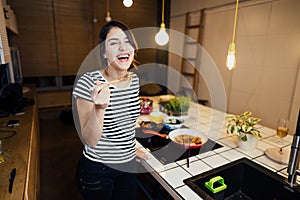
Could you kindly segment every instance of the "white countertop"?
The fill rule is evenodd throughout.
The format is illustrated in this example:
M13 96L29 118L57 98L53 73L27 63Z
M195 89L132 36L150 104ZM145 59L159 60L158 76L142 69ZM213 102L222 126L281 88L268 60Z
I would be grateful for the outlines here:
M192 103L189 111L189 115L185 120L184 125L192 129L195 129L206 135L212 140L223 145L223 147L201 154L189 158L190 164L188 168L187 166L186 159L164 165L157 160L152 154L145 149L142 145L137 142L137 147L144 151L147 154L148 158L144 163L148 169L154 172L153 175L164 186L166 190L172 193L176 191L174 198L192 200L201 199L198 195L183 182L183 180L210 170L241 158L245 157L287 178L287 165L277 163L267 158L264 152L267 148L274 147L282 147L289 150L293 138L292 134L282 139L285 141L280 145L275 142L276 131L272 129L259 125L258 128L261 132L262 138L261 137L255 150L248 151L244 151L237 147L236 136L231 135L226 133L226 127L227 123L225 119L226 113L198 104ZM149 116L147 115L141 115L138 121L150 121ZM297 180L300 184L300 178L298 175Z

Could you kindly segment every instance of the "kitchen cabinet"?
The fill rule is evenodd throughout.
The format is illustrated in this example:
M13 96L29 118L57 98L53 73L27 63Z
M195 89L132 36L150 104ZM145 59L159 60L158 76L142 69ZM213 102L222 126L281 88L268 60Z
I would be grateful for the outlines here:
M92 5L91 0L62 1L56 0L45 0L41 1L31 0L15 0L13 1L8 1L13 8L18 18L18 24L19 34L16 40L19 47L24 77L42 77L53 76L76 75L81 63L92 48Z
M150 174L152 173L140 173L138 174L137 175L137 183L140 188L149 199L155 199L172 200L174 199L162 185ZM143 168L142 164L141 166L140 164L139 167ZM144 170L146 169L141 169ZM153 187L154 186L156 187Z
M0 1L0 64L5 64L10 62L11 61L9 45L8 40L6 28L6 23L4 14L3 3L4 2Z
M105 19L106 9L106 1L88 0L65 1L53 0L45 0L41 1L31 0L7 0L15 12L18 18L18 24L19 34L16 40L20 50L23 73L24 77L47 77L51 76L56 77L72 75L76 75L81 64L90 51L98 44L98 39L100 28L106 23ZM130 28L149 27L153 27L157 26L157 15L161 16L161 9L157 7L161 5L161 1L154 1L149 3L143 2L136 2L132 8L125 8L122 3L115 3L110 9L113 20L120 20L127 24ZM145 48L139 51L139 62L144 63L156 62L156 51L149 51Z
M92 48L93 43L92 36L92 0L61 1L55 0L46 0L42 1L30 0L15 0L13 1L8 1L11 5L18 17L18 22L19 34L15 41L19 48L22 67L23 78L23 83L36 84L39 91L43 90L42 92L38 92L37 96L40 107L51 107L70 105L71 103L70 91L73 84L69 82L65 85L65 79L76 75L81 63Z
M15 1L11 1L10 4L14 9L18 17L19 34L16 40L20 51L21 62L22 66L23 76L39 76L52 75L57 74L58 69L57 64L57 60L55 39L55 35L53 27L54 25L52 14L52 8L50 0L39 1L21 1L17 0Z
M44 108L59 107L66 107L71 106L71 101L72 91L68 90L62 90L60 91L54 91L40 92L37 94L38 108L40 109Z
M39 139L39 122L38 117L37 104L24 107L25 114L21 115L11 115L8 117L0 118L0 123L2 127L11 119L19 119L19 125L12 128L1 128L1 131L10 130L16 132L13 136L5 139L1 139L4 158L5 158L5 162L0 164L0 199L11 200L21 199L28 200L34 200L39 199L40 183L40 157L39 148L40 144ZM14 167L16 169L16 173L11 194L8 190L9 183L9 179L11 172ZM26 93L26 97L35 99L35 91L32 87L29 92Z
M92 0L63 1L57 0L53 0L53 11L56 39L57 50L58 72L59 75L76 75L79 68L81 64L85 57L86 57L93 47L92 32Z
M6 0L2 0L3 4L4 17L5 17L6 28L15 34L18 34L18 29L16 15L12 9L10 5L7 4Z

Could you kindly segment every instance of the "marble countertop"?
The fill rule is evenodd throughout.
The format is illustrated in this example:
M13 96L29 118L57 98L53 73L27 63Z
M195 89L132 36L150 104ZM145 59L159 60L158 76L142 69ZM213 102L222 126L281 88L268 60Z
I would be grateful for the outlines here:
M159 161L139 143L137 141L137 147L146 153L149 159L143 161L149 170L153 172L153 176L159 181L166 190L170 192L175 199L201 199L198 195L183 182L183 180L221 166L239 159L245 157L287 178L287 165L278 163L271 160L263 153L267 148L274 147L281 147L284 149L290 150L290 146L292 142L293 136L289 135L283 139L283 142L279 144L276 140L276 131L272 129L258 124L258 128L261 132L262 138L260 138L256 149L249 151L244 151L239 148L237 144L237 137L226 133L226 129L227 123L225 119L226 113L198 104L192 103L189 110L189 114L185 119L184 125L192 129L195 129L208 136L208 138L222 145L223 147L200 154L189 158L189 166L188 168L186 159L174 162L164 165ZM149 115L141 115L137 123L141 121L150 121ZM298 175L297 180L300 184L300 178Z

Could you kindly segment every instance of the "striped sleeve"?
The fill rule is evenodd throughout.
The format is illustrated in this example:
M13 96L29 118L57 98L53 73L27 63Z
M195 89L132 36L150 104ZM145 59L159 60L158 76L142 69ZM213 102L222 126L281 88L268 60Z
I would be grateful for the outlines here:
M92 101L91 96L91 88L95 86L95 81L93 77L90 72L88 72L82 75L82 76L78 78L74 86L73 93L73 97L77 98L81 98L86 100L88 101Z

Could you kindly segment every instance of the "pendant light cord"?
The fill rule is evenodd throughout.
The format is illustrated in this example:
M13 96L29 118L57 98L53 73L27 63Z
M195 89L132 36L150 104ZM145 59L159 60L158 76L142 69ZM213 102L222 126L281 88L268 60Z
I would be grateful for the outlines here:
M109 6L109 0L107 0L107 15L109 13L110 15Z
M164 12L165 0L163 0L162 3L162 23L164 23Z
M234 15L234 26L233 30L232 43L234 43L236 31L236 24L238 12L238 6L239 0L236 0L235 17Z

